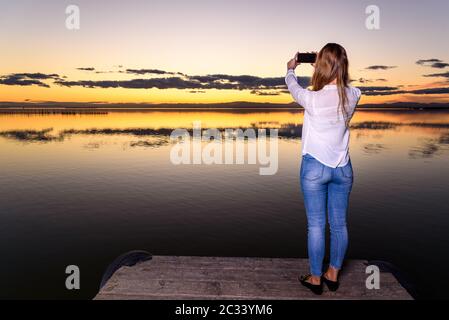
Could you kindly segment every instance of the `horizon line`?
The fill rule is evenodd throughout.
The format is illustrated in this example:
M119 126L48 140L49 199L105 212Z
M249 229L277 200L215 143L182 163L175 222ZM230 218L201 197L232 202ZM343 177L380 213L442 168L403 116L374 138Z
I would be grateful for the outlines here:
M288 109L303 109L303 107L294 102L286 103L260 102L240 101L209 103L148 103L144 102L140 103L126 102L106 102L102 101L74 102L42 101L26 101L22 102L6 101L0 101L0 108L7 109L46 108L60 108L67 109L72 108L103 109L107 108L140 109L174 109L178 108L193 109L223 109L227 108L232 109L277 109L281 108ZM390 103L370 103L357 105L357 108L392 108L415 109L442 109L449 108L449 102L436 102L430 103L408 102L394 102Z

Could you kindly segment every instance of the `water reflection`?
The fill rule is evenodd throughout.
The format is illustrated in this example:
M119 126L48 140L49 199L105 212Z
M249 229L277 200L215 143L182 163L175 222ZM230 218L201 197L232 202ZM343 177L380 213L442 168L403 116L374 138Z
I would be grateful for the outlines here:
M134 249L145 249L155 254L290 257L306 257L306 220L298 180L300 161L302 114L289 112L254 112L250 113L201 111L139 112L112 112L102 115L0 115L0 217L0 251L7 264L0 265L1 288L0 297L38 297L75 297L61 286L65 265L79 263L86 279L77 297L91 298L97 291L99 281L106 265L121 253ZM449 262L449 251L447 186L449 182L449 112L362 112L358 111L352 122L350 151L356 176L349 215L351 238L348 258L387 260L395 264L412 276L425 296L446 294L426 285L429 272L443 275L440 280L449 284L444 268ZM169 137L174 128L192 128L192 122L201 120L203 128L279 129L279 170L276 175L263 177L258 174L258 166L250 165L173 166L169 158L171 144ZM22 266L37 265L32 272Z
M159 138L157 139L151 140L147 140L131 141L130 144L131 147L146 147L155 148L168 145L170 142L168 138Z
M415 146L413 146L409 152L409 155L411 159L424 158L425 159L433 157L435 155L439 155L443 152L448 150L449 138L449 133L447 132L441 135L440 137L432 139L433 138L425 138L421 139L420 143Z
M387 122L371 121L365 121L367 122L363 122L352 124L351 123L351 128L354 129L377 130L382 130L393 129L400 125L400 123Z
M61 141L64 139L63 135L52 136L51 132L53 131L53 127L41 130L16 130L4 131L0 132L0 136L2 136L10 139L14 139L19 141L34 142L42 142Z
M62 142L69 137L78 136L127 136L143 137L147 139L135 140L130 139L127 144L131 147L146 147L155 148L170 145L170 135L175 128L157 128L153 127L139 128L117 128L103 127L105 128L67 129L62 129L58 131L53 128L47 128L40 130L20 129L0 131L0 137L22 142L39 143ZM389 141L391 138L378 133L370 136L370 131L385 132L392 130L401 136L401 132L397 130L409 128L421 130L424 136L419 138L409 148L408 154L411 159L424 158L430 158L447 150L445 146L449 144L449 123L427 122L414 122L406 123L379 121L365 121L351 123L351 132L357 139L368 140L373 139ZM282 123L278 121L259 121L253 123L248 127L238 127L233 129L245 130L249 128L256 130L261 129L278 128L278 138L283 139L301 140L302 123ZM361 145L361 151L366 155L378 154L389 149L387 142L379 143L370 142ZM99 142L91 142L84 144L84 149L95 150L108 143L104 140ZM192 128L186 128L188 132L192 135ZM205 126L204 130L213 128ZM431 137L427 137L430 133Z
M388 148L383 144L376 143L376 144L371 143L369 144L365 144L363 148L363 151L367 154L378 154L384 150Z

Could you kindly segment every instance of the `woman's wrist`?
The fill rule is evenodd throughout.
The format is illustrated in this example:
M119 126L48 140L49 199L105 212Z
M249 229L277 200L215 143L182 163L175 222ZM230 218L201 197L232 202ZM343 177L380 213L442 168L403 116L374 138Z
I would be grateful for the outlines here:
M295 57L289 60L287 64L287 68L288 70L291 69L294 71L295 68L297 67L298 63L296 56Z

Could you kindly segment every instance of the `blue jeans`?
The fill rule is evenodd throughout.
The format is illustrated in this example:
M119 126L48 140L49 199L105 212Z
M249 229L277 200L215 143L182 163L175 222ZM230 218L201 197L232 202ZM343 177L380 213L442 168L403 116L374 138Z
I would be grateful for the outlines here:
M324 165L310 155L303 155L300 173L301 188L304 196L304 200L308 223L308 251L311 274L315 276L322 276L322 266L325 253L325 238L326 214L327 212L331 235L330 240L330 266L337 269L341 269L348 244L348 234L346 224L346 217L350 193L352 188L353 180L353 171L351 161L346 165L342 167L332 168Z

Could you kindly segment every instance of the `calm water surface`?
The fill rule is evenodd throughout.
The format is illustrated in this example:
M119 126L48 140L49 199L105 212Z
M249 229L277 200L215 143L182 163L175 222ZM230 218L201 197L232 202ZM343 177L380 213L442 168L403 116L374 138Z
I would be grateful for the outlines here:
M157 255L193 255L283 257L306 257L306 221L298 176L300 161L302 114L290 112L256 112L248 113L203 111L113 112L97 115L0 115L0 253L0 298L92 298L97 292L102 274L109 263L120 254L133 249L143 249ZM422 298L448 298L443 286L449 285L446 267L449 263L449 112L373 111L358 111L353 119L350 150L355 173L355 179L348 218L350 237L349 258L375 259L388 261L396 265L413 280ZM192 128L192 121L201 120L204 128L279 128L279 170L275 176L259 176L259 165L188 165L174 166L169 159L171 144L167 135L175 128ZM65 290L65 267L72 263L81 268L81 291ZM428 275L438 275L443 282L436 287L427 283Z

